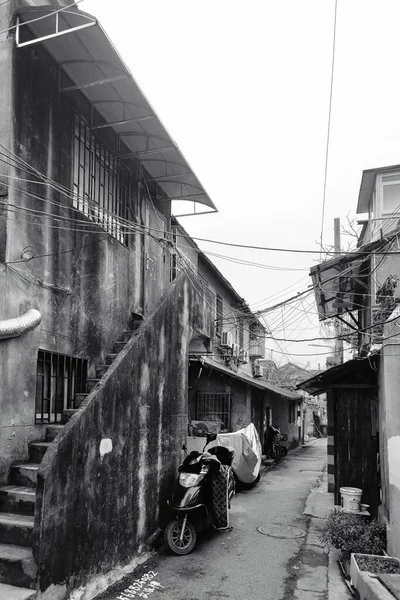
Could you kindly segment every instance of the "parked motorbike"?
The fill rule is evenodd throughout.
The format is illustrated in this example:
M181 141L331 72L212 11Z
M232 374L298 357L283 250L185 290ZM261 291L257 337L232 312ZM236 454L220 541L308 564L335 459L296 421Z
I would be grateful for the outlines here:
M168 503L171 509L176 513L176 517L165 528L164 538L172 552L178 555L185 555L192 551L196 543L198 533L210 527L217 529L226 529L229 525L228 507L235 492L235 483L231 466L233 455L232 450L216 445L207 452L203 449L202 453L194 451L187 456L178 470L179 474L172 491L172 496ZM211 440L207 438L206 445Z
M282 434L279 427L275 427L270 424L267 429L268 434L265 446L265 451L267 455L270 459L277 460L287 455L288 451L287 447L280 442L287 441L288 437L287 434Z
M262 458L262 449L257 430L252 422L247 427L235 432L229 433L220 433L215 436L215 442L218 446L233 449L234 453L232 467L238 488L251 486L258 482L260 478L260 470ZM209 445L205 448L212 450Z

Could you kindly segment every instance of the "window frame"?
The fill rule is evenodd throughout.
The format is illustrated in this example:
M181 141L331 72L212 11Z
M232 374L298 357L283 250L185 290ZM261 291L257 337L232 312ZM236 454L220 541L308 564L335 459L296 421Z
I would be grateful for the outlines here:
M75 408L75 394L86 392L86 384L88 364L87 359L69 355L57 353L39 349L37 354L35 404L35 424L41 424L60 423L63 411L70 408Z
M72 172L73 207L86 215L91 220L97 223L114 238L127 247L129 238L124 222L128 220L129 207L132 201L133 193L133 178L131 169L117 157L107 144L93 133L86 118L80 112L75 112L74 123Z
M222 433L226 433L230 431L231 414L232 394L227 392L204 392L198 391L196 397L196 417L198 421L214 421L217 419L211 418L207 418L207 415L217 416L224 427L220 432ZM211 404L208 407L206 404L207 402Z

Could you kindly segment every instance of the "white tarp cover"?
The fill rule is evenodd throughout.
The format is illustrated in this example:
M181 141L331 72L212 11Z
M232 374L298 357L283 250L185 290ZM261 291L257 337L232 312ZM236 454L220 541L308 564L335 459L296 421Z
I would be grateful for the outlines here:
M257 430L252 422L247 427L236 432L230 433L224 433L218 434L216 440L209 444L209 448L217 444L234 450L234 456L232 464L232 468L236 476L242 483L251 484L256 480L260 470L262 455L262 449Z

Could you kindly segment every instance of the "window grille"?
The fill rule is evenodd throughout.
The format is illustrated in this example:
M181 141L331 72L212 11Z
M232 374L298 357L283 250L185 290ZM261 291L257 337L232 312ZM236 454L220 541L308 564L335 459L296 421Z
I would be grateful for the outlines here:
M87 360L70 356L39 350L37 364L35 419L35 423L57 423L61 421L62 412L66 409L71 409L75 408L75 394L86 392Z
M74 151L73 186L74 192L73 206L82 212L93 221L100 224L107 232L120 242L127 245L126 227L124 223L128 218L128 213L132 192L132 178L131 171L110 151L106 145L93 134L84 118L76 113L75 120Z
M218 421L220 432L228 432L230 424L230 415L231 395L228 393L208 393L198 392L197 397L197 420L202 421Z

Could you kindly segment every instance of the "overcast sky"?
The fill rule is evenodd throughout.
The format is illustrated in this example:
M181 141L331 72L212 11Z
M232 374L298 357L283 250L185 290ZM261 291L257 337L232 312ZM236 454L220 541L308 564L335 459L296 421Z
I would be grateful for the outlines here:
M192 236L252 245L297 249L319 250L333 41L334 0L168 0L84 0L79 8L96 15L144 92L219 210L218 214L181 218L181 222ZM344 223L348 213L354 219L362 169L400 163L400 35L400 2L396 0L338 0L335 66L323 243L333 245L333 219L339 216ZM241 265L211 257L222 272L255 310L266 307L309 286L308 268L318 261L318 255L239 250L200 242L201 249L287 270L280 271ZM269 315L267 321L276 337L290 340L321 336L311 298ZM283 341L268 344L280 365L290 359L298 364L323 367L329 348Z

